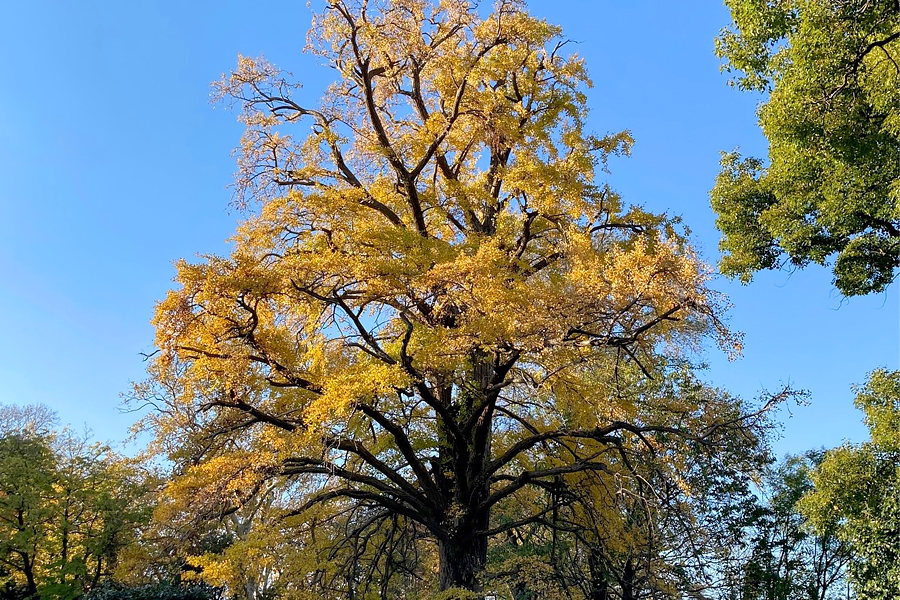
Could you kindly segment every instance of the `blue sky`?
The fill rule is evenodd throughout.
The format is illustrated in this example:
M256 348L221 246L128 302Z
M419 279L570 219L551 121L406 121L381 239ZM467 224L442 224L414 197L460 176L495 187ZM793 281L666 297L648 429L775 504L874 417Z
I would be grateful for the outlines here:
M0 89L0 379L0 403L45 403L58 411L63 422L91 427L98 438L119 441L134 417L118 413L119 395L143 375L141 352L152 351L151 309L172 285L173 259L222 250L240 215L229 210L232 155L242 130L228 109L209 105L209 83L234 66L237 54L264 55L304 83L304 100L312 104L334 73L301 53L311 15L304 2L284 2L258 9L251 3L199 1L32 1L6 4L0 27L0 53L4 58ZM632 157L612 161L610 182L628 201L682 216L707 260L716 260L718 238L707 196L718 169L719 151L740 147L745 154L765 155L765 142L754 123L757 98L729 88L713 53L713 37L729 21L726 9L714 2L680 3L639 1L533 0L532 12L560 25L585 60L595 84L589 95L591 128L599 133L630 129L637 140ZM747 287L722 279L714 285L732 298L731 325L746 334L744 358L731 363L713 349L707 380L749 398L787 382L812 392L812 405L781 412L786 426L774 449L780 453L865 439L865 430L852 404L851 386L877 366L898 367L898 284L879 295L848 300L837 295L827 269L813 268L798 273L764 273Z

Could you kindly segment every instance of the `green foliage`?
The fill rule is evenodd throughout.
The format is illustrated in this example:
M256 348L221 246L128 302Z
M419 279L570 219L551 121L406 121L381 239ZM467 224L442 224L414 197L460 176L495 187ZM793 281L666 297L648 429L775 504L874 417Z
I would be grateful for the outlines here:
M6 581L0 589L0 600L27 600L29 597L29 593L26 586L10 581ZM7 571L0 570L0 577L5 577L9 575Z
M676 458L671 463L661 459L656 450L637 444L630 446L624 456L607 456L608 470L563 476L552 486L526 500L526 507L512 503L502 506L495 518L505 534L492 545L488 570L511 590L513 600L553 598L631 598L680 599L722 586L722 575L740 570L746 557L731 552L743 539L746 515L756 507L753 482L768 463L764 421L751 426L723 428L705 439L668 438L666 452ZM678 410L686 405L715 406L716 415L727 421L729 414L736 417L750 409L741 402L682 373L665 377L662 373L642 387L652 401L645 404L635 397L645 414L668 414L672 425L686 416ZM530 522L521 518L538 506L544 507L542 518Z
M784 0L776 2L753 0L728 0L734 24L717 39L717 54L724 60L723 69L737 74L731 83L740 89L769 93L759 110L759 123L769 142L768 164L733 153L725 154L711 199L723 237L719 248L725 253L719 265L725 274L748 282L755 271L780 267L785 260L797 268L812 263L824 264L836 254L833 270L837 288L847 296L883 291L894 279L900 260L900 70L900 8L895 0L828 2L821 0Z
M34 595L37 591L36 556L48 537L52 512L44 499L52 496L53 487L53 453L44 440L22 433L12 433L0 438L0 559L7 574L7 581L24 589L27 595ZM13 573L21 576L13 580Z
M858 594L868 600L891 600L900 597L900 371L875 370L866 384L857 390L856 406L864 411L864 419L870 430L871 440L858 446L846 445L827 451L822 462L811 474L816 488L807 493L800 502L800 510L818 531L834 531L851 549L850 578Z
M66 599L79 597L109 576L115 564L119 550L130 541L137 522L146 517L139 504L140 489L133 472L101 444L90 444L66 431L54 432L49 428L54 419L48 417L51 413L42 407L0 407L0 559L0 584L5 585L4 597L16 597Z
M136 586L128 586L117 583L108 582L84 596L82 600L222 600L224 596L222 590L203 583L192 583L186 584L166 582L148 585Z
M822 460L822 451L811 451L799 456L789 456L768 476L764 490L766 501L750 512L746 527L749 553L744 558L740 574L732 587L742 600L818 600L843 598L846 567L849 557L846 546L835 535L832 529L825 529L817 533L810 531L797 507L798 501L812 489L811 472Z

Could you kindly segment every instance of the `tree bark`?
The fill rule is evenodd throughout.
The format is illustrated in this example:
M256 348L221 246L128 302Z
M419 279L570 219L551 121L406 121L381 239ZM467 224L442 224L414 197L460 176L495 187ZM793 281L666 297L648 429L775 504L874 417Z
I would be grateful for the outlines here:
M590 600L610 600L610 594L608 576L607 570L602 556L599 552L593 551L589 556L588 561L591 579L590 590Z
M445 502L445 514L438 538L440 566L439 571L439 584L442 591L455 588L478 594L483 591L479 579L487 560L489 509L475 508L487 499L490 485L486 482L477 483L490 457L492 409L485 405L495 373L489 357L477 352L472 357L473 363L472 382L475 392L463 394L451 411L459 421L455 424L457 431L465 431L464 449L449 445L441 454L441 470L436 478ZM448 405L453 406L452 387L441 390ZM473 427L466 428L466 421L473 419ZM443 472L453 473L453 478L444 477Z
M26 598L31 599L39 597L34 574L34 558L27 553L19 552L19 553L23 559L23 569L26 580Z
M487 555L487 540L485 536L472 536L471 532L461 531L454 536L439 541L439 556L440 560L439 577L439 583L441 591L455 588L476 593L482 591L478 577L485 566Z
M630 557L626 562L624 568L622 580L622 600L635 600L636 596L635 583L636 572L633 561Z

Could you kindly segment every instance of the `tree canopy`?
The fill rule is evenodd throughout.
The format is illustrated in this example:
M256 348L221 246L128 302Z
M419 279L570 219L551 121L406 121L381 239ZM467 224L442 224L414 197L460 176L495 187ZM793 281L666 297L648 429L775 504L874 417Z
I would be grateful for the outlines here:
M900 372L880 369L873 372L866 383L858 388L855 404L864 414L864 420L870 431L870 440L860 445L847 444L827 451L822 462L811 474L814 486L801 501L800 509L818 531L833 531L851 549L850 578L861 597L874 600L886 600L900 596L900 469Z
M119 550L133 540L137 525L148 516L139 501L141 491L134 472L104 445L90 443L67 430L53 431L55 415L44 406L1 406L0 411L0 584L6 585L1 597L69 600L89 592L109 577L116 565Z
M524 0L397 0L322 0L305 47L335 75L319 101L299 89L298 79L260 57L239 56L235 69L213 84L215 100L235 108L245 129L236 155L235 204L244 215L225 253L177 261L175 285L154 310L155 350L146 357L148 376L128 398L142 415L132 434L149 445L139 457L126 458L63 427L45 406L0 406L0 600L786 600L895 599L900 591L900 371L878 370L855 392L872 439L774 461L770 447L777 403L806 394L786 388L747 401L707 382L704 361L713 344L733 356L742 340L725 326L727 304L679 218L630 204L609 185L607 168L632 149L630 132L590 132L588 70L558 27L529 14ZM737 87L761 94L760 122L771 146L766 160L727 153L712 198L724 237L722 271L747 281L759 269L833 260L836 285L846 296L885 290L898 273L899 8L896 0L727 0L734 22L718 39L718 52Z
M769 143L768 159L743 158L736 152L724 154L721 172L710 195L723 237L720 246L724 254L720 264L723 273L748 282L755 271L789 265L800 267L810 263L824 264L834 257L833 269L837 290L848 296L882 291L895 279L900 260L900 24L900 5L894 0L860 1L790 0L775 2L729 0L733 23L717 39L717 50L725 70L736 73L732 83L740 88L765 94L758 111L760 126Z
M339 76L316 108L298 102L295 82L262 58L239 57L237 68L217 84L218 97L239 107L246 129L239 152L238 202L253 212L237 231L230 256L178 262L177 286L155 311L158 352L135 396L158 407L143 423L157 434L152 448L177 465L168 496L201 514L222 515L243 510L274 488L282 517L265 531L301 538L293 580L297 597L476 597L504 575L486 572L492 540L514 537L532 525L557 530L553 518L573 481L595 473L617 498L640 473L633 461L648 455L676 488L683 443L734 451L735 464L753 464L761 448L766 410L780 395L756 408L715 390L656 385L689 368L690 353L711 337L731 352L740 346L722 323L722 299L708 288L709 274L674 219L628 206L601 178L610 156L629 152L629 132L596 136L584 131L588 79L583 61L570 54L560 29L528 14L520 1L504 0L485 16L466 2L334 0L314 19L309 45ZM538 592L511 586L516 599ZM374 573L382 573L381 590L370 587Z

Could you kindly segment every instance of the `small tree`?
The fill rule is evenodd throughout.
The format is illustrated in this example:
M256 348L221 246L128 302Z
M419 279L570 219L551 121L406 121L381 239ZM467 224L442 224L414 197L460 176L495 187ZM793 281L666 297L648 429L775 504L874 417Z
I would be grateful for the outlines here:
M54 431L50 428L56 417L44 407L1 407L0 414L14 417L0 421L5 429L0 430L0 566L11 593L17 590L27 598L74 598L93 588L111 575L120 549L131 540L136 524L147 516L137 501L140 491L134 473L101 444L90 444L66 430Z

